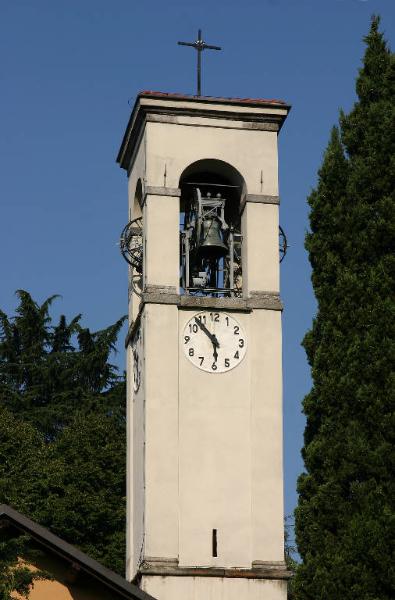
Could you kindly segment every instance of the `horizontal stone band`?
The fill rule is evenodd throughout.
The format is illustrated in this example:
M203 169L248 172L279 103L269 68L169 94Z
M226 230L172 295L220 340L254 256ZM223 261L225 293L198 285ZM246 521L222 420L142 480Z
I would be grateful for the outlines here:
M253 291L250 298L218 298L199 296L182 295L175 293L175 288L172 286L156 286L152 285L147 287L146 291L143 293L138 315L135 320L130 326L125 342L126 348L133 338L145 304L159 304L176 305L180 308L189 308L197 310L202 309L214 309L245 312L250 312L255 309L259 309L279 311L283 311L283 306L278 292L264 291Z
M155 186L146 186L145 189L145 195L154 195L165 196L180 197L181 195L181 190L178 188L159 187Z
M157 292L145 292L142 296L142 303L165 304L175 304L180 307L201 308L212 308L234 310L239 310L249 312L253 309L264 309L281 311L283 308L279 295L267 292L248 298L216 298L200 296L201 297Z
M275 205L280 205L280 200L279 196L275 196L262 194L247 194L247 196L241 201L239 210L240 214L243 212L247 202L256 203Z
M184 126L201 127L210 127L234 129L241 129L277 132L279 131L281 118L271 115L262 119L258 117L250 116L248 120L235 113L212 111L206 111L199 113L195 111L186 111L183 115L161 114L147 114L145 118L146 122L150 122L170 124L179 124ZM204 123L200 123L196 119L204 118Z
M245 201L250 202L256 203L273 204L278 205L280 204L280 200L279 196L268 195L260 194L248 194Z
M159 576L204 577L231 578L288 580L292 575L284 563L280 565L279 563L265 563L255 567L254 562L251 569L240 568L202 567L180 567L173 560L169 561L157 559L153 560L146 559L142 563L139 569L139 575Z

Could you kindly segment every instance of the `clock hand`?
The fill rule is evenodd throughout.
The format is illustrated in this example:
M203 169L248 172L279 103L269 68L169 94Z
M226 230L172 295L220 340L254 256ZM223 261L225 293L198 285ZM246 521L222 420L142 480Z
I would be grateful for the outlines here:
M204 324L196 317L195 316L195 321L196 323L204 333L208 336L212 343L214 347L216 353L216 348L217 348L221 347L215 335L210 333L210 332Z
M215 345L214 346L214 350L213 354L214 358L214 361L217 362L218 356L217 349Z
M209 338L213 345L213 353L214 361L217 362L218 356L217 348L221 347L220 346L220 345L217 338L215 334L211 334L207 327L202 323L203 322L196 317L195 316L195 321L200 328Z

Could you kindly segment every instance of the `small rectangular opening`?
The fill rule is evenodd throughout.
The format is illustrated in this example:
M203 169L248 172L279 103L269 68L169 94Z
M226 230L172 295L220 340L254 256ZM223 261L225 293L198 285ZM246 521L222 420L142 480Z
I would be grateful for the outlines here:
M217 551L217 529L213 529L212 532L212 555L213 557L217 557L218 556Z

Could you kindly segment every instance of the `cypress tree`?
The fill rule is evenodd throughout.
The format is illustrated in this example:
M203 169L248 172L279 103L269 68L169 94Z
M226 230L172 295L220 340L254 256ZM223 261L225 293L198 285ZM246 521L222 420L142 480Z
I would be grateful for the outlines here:
M370 32L365 38L366 52L356 85L358 99L350 113L340 115L340 132L334 127L319 174L318 185L309 197L311 230L305 239L312 268L312 282L318 305L317 315L303 342L312 371L313 387L302 403L307 419L302 453L306 471L298 480L299 503L296 512L296 539L302 562L293 581L297 600L389 600L395 597L394 562L395 519L394 512L395 487L392 479L395 471L394 438L394 314L395 152L394 59L379 30L379 17L373 17Z

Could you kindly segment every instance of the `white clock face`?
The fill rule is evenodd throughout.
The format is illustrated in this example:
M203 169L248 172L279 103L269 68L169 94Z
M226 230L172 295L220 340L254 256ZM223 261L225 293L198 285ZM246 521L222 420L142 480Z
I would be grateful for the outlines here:
M244 330L235 318L224 312L206 311L194 315L185 325L182 342L186 357L198 368L211 373L221 373L229 371L238 365L243 359L246 353L247 345L247 340Z

